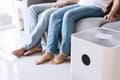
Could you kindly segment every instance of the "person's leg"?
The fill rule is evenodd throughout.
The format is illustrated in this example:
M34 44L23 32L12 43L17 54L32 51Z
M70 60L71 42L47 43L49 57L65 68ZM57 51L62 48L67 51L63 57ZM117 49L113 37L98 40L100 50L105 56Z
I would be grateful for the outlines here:
M54 54L57 53L58 45L59 36L61 32L61 30L63 19L64 13L68 10L74 8L78 6L77 4L73 5L70 5L59 9L53 13L52 14L50 17L49 25L48 32L47 44L46 48L46 52L50 52Z
M56 53L57 53L58 45L58 41L61 30L62 25L62 21L64 13L68 10L74 7L79 6L77 5L69 5L71 6L67 6L59 9L53 13L52 14L50 17L49 26L48 31L48 35L47 42L46 53L42 56L43 57L39 59L36 64L39 64L44 62L49 59L48 58L48 57L51 52L51 56L52 55ZM43 56L47 56L46 60L45 57ZM51 59L50 57L49 61Z
M68 54L70 54L71 46L71 33L72 35L75 31L76 27L76 21L78 21L80 19L88 17L101 17L105 14L104 13L101 9L94 6L79 6L79 7L69 10L64 14L62 26L62 40L60 49L60 53L52 62L53 64L57 64L61 63L66 60Z
M52 13L53 9L49 10L48 11L46 10L46 11L44 11L44 13L43 13L44 15L42 16L42 18L39 18L42 19L35 25L34 29L33 29L33 26L30 27L31 28L32 27L33 30L31 31L31 37L30 37L30 40L28 41L28 43L25 44L25 46L17 50L16 50L13 52L13 54L19 57L25 54L24 53L31 48L32 48L31 51L28 51L28 53L32 53L36 51L41 51L42 50L41 48L40 49L41 45L38 46L38 47L35 47L38 41L39 42L40 39L42 34L45 32L45 30L47 28L47 25L44 25L44 24L47 24L49 21L48 20L49 20L49 15ZM36 42L36 38L35 37L39 37L37 39L39 38L39 40L37 40L37 42ZM40 35L40 36L38 36L38 34ZM48 13L46 13L47 11ZM38 30L40 30L39 32ZM41 22L41 25L40 22ZM42 33L41 30L42 30ZM37 29L39 29L37 30ZM37 34L37 33L39 33ZM34 7L33 8L34 8ZM40 7L39 8L40 8ZM32 8L31 8L32 9ZM31 10L32 11L32 10ZM45 14L44 13L45 13ZM43 20L43 21L42 20ZM42 21L42 22L41 21ZM32 22L31 22L32 23ZM43 31L44 30L44 31ZM32 37L33 36L33 37ZM35 41L35 42L34 42ZM39 46L40 46L40 47ZM26 54L27 54L27 53Z
M30 33L32 32L32 31L36 26L38 22L38 15L42 13L44 11L50 8L55 4L53 3L45 3L41 4L36 4L32 5L29 7L27 12L28 16L27 15L28 19L28 25Z
M38 23L38 15L42 13L44 11L52 7L55 3L45 3L41 4L35 4L29 7L28 10L28 19L29 33L31 34L34 29ZM36 42L36 46L40 46L41 48L41 38L38 42L37 44Z
M25 49L27 49L28 51L24 54L26 55L31 54L35 52L38 52L40 50L37 50L37 47L41 47L42 46L38 46L36 45L43 35L47 29L48 28L49 18L52 13L56 10L58 9L56 8L51 8L44 11L44 12L39 15L41 16L38 23L34 29L31 33L30 38L28 42L28 43L25 44ZM36 49L35 50L35 48L36 48ZM31 50L29 50L29 49L30 49Z

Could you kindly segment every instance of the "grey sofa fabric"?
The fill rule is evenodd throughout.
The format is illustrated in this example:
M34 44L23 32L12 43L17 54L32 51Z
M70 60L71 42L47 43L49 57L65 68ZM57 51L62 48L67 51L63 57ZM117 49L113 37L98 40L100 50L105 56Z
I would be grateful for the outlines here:
M55 2L57 0L23 0L24 4L25 2L27 6L29 6L33 4L46 3Z
M109 23L102 26L100 27L103 28L108 29L116 31L119 31L120 33L120 21L116 21L116 22Z
M85 30L94 28L98 28L106 24L106 26L108 22L102 17L94 17L92 18L87 18L79 20L76 25L76 32L82 31ZM26 15L27 17L26 13L28 6L32 5L33 4L37 4L35 3L40 4L42 5L44 2L45 1L46 4L48 2L46 1L50 2L48 1L54 2L55 0L45 0L47 1L44 0L23 0L24 12L23 10L24 18L25 30L26 38L28 34L28 31L27 20ZM115 17L117 21L120 20L120 8L119 10L115 16ZM48 36L44 36L44 38L43 42L46 42L46 37ZM111 7L110 5L109 9L109 11ZM107 12L109 12L108 10Z
M94 17L92 18L85 18L78 21L76 25L76 32L82 31L85 30L94 28L98 28L104 24L109 22L104 19L105 18L99 17Z
M116 21L120 21L120 8L115 15L115 17Z

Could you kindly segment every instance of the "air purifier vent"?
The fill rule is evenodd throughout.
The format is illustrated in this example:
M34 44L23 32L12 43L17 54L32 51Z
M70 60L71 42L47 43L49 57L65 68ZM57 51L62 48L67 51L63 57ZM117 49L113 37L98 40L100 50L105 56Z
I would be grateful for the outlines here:
M80 38L85 40L88 41L89 41L96 44L106 47L114 47L118 45L120 45L120 33L113 31L105 29L101 29L103 28L99 29L93 29L86 31L84 31L77 35L76 36L80 37Z

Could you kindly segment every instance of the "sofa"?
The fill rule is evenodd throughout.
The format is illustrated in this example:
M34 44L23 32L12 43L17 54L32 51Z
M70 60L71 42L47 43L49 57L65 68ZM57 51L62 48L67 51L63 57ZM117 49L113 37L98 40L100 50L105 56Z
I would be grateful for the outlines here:
M116 22L110 23L107 21L102 17L98 17L86 18L79 20L76 24L76 32L77 32L89 29L96 28L104 27L108 26L107 28L112 28L110 27L109 26L115 27L120 26L120 8L119 10L115 16ZM29 34L28 31L29 33L28 28L30 27L27 27L27 9L30 5L35 4L42 4L40 5L44 4L48 4L49 6L49 3L53 2L54 4L55 0L23 0L23 9L24 23L24 28L26 36L27 38ZM48 36L45 34L43 38L43 42L46 42L46 38ZM111 8L111 6L109 6L108 9L107 14Z

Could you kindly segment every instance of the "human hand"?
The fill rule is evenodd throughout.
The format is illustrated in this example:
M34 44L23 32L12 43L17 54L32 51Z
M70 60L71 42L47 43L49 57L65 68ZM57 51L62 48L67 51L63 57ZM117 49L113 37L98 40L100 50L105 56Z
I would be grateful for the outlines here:
M109 22L114 22L115 20L114 16L109 14L108 14L104 16L104 20L105 19Z
M64 2L58 2L60 3L55 3L57 4L53 5L54 8L58 8L66 6L66 3Z

